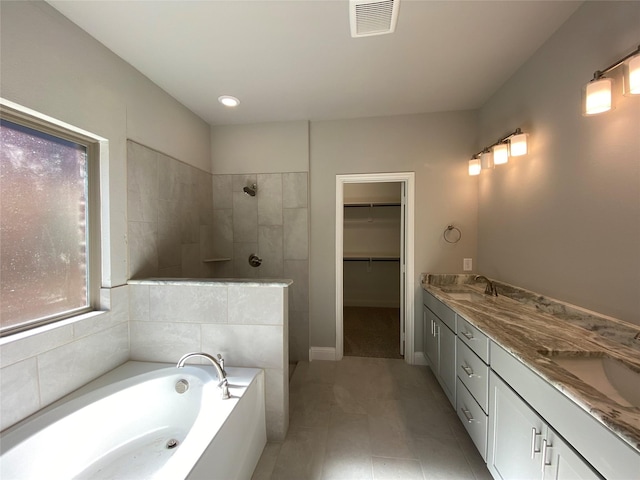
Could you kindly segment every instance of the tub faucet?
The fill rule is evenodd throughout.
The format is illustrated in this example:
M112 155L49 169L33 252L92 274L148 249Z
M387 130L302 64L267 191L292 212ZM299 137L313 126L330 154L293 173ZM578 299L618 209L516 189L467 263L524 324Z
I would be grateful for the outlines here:
M497 290L495 286L492 281L489 280L486 276L482 275L476 275L474 279L475 280L485 280L486 282L485 294L493 296L498 296Z
M217 387L220 387L222 391L222 398L226 399L230 398L230 395L228 387L228 381L225 373L223 369L217 360L212 356L206 353L198 352L194 352L192 353L188 353L181 357L177 364L177 368L183 368L187 360L193 357L202 357L208 359L213 365L216 370L219 382Z

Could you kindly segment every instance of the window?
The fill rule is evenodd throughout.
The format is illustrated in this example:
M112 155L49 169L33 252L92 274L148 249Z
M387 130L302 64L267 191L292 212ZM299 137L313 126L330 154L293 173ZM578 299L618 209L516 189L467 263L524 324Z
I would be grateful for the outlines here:
M3 336L94 309L96 287L97 249L92 227L96 210L94 203L97 199L94 158L97 142L53 124L21 115L15 115L3 108L0 124L0 332Z

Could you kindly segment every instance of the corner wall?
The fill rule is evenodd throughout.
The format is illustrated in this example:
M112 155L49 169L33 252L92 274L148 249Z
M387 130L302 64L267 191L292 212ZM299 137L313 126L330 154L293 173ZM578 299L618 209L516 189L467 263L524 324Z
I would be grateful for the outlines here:
M492 171L483 171L479 178L478 265L481 272L491 277L640 325L640 97L621 97L620 68L611 75L616 79L617 109L591 118L581 116L581 89L592 77L594 71L605 67L637 48L640 22L640 2L586 2L480 110L480 148L518 126L530 134L530 153Z
M336 174L413 171L416 175L415 193L415 312L422 312L419 276L420 272L461 272L463 257L475 257L476 249L477 212L476 207L477 181L467 174L467 161L476 143L476 112L467 111L316 122L311 122L310 175L311 234L310 253L310 339L312 347L336 347L336 308L335 236ZM453 223L462 230L462 240L455 245L447 244L441 236L447 225ZM415 352L422 351L422 322L415 318Z

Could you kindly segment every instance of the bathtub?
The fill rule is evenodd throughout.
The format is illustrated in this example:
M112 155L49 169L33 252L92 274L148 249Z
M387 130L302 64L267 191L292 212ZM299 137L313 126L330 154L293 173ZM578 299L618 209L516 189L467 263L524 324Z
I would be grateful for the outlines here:
M1 480L50 479L201 479L249 479L266 443L264 392L264 372L258 369L226 368L232 399L222 400L213 366L189 366L179 369L173 365L131 361L104 375L64 398L8 429L0 437L0 476ZM189 383L185 393L177 393L185 384L181 380Z

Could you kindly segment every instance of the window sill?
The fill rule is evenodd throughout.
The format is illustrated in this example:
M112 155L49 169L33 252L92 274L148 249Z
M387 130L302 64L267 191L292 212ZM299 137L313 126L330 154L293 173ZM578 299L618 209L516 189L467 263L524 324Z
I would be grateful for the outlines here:
M87 312L54 322L36 327L30 329L5 336L0 338L0 346L1 346L36 336L52 332L59 329L85 321L91 320L110 312L101 310L96 310Z

